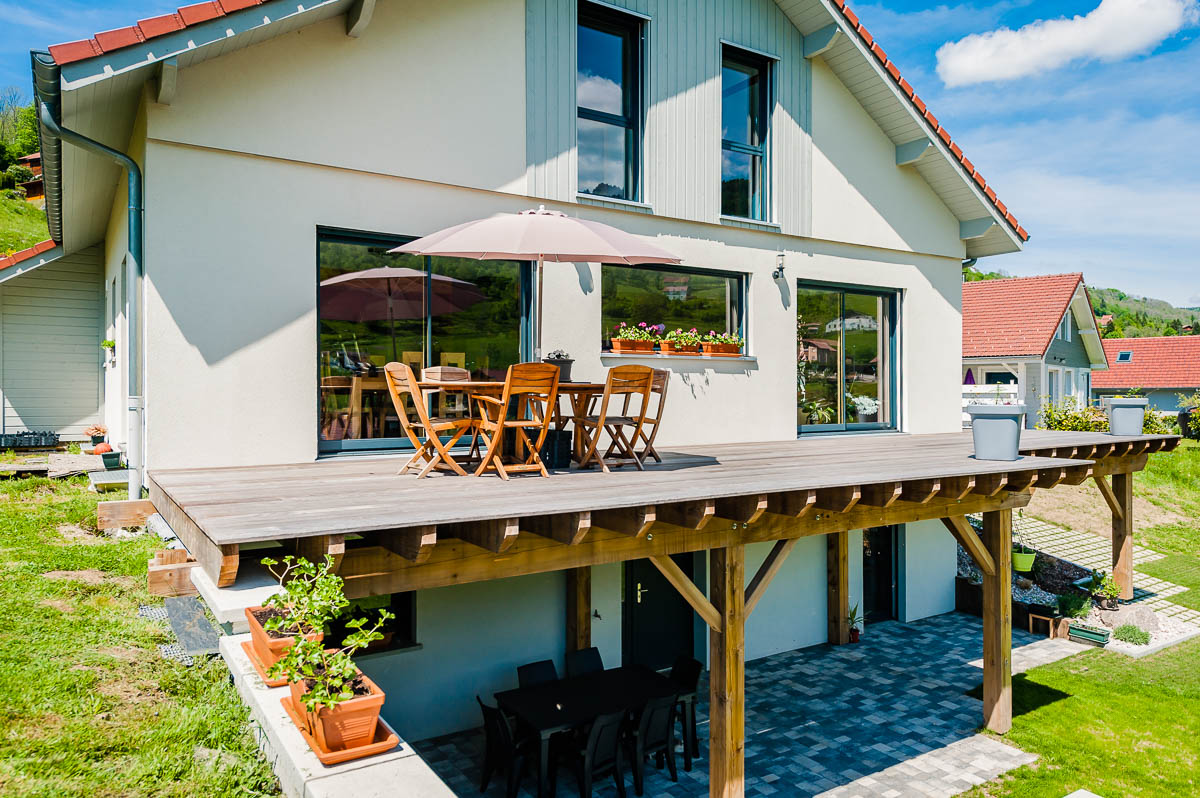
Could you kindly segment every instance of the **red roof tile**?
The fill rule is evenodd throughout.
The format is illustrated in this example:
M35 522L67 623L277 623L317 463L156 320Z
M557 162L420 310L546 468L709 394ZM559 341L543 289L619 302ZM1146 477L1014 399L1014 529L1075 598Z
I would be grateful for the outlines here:
M1010 357L1027 356L1040 357L1044 355L1083 277L1080 273L978 281L963 284L962 321L964 357Z
M6 269L47 251L57 246L54 241L48 239L26 249L16 252L9 256L0 258L0 270Z
M1109 370L1092 372L1092 385L1097 388L1174 388L1185 389L1200 388L1200 335L1113 339L1106 339L1102 341L1109 365ZM1124 351L1133 352L1130 361L1125 363L1118 362L1118 354Z

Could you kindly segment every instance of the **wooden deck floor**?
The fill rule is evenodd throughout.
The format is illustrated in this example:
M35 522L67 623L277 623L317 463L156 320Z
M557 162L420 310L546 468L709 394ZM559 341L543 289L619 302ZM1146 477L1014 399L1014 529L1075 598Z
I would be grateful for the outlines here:
M663 450L664 461L641 472L626 468L613 473L561 471L548 478L524 476L506 483L494 476L480 478L437 475L423 480L395 474L401 462L395 458L344 458L299 464L151 471L150 480L215 544L234 544L331 534L353 534L408 527L600 510L766 493L950 477L1025 472L1057 466L1086 465L1089 460L1063 458L1062 447L1083 447L1148 438L1124 439L1097 433L1026 432L1022 440L1023 451L1059 449L1057 458L1026 456L1015 462L974 460L970 434L966 432L930 435L889 434L809 438L782 442L731 444Z

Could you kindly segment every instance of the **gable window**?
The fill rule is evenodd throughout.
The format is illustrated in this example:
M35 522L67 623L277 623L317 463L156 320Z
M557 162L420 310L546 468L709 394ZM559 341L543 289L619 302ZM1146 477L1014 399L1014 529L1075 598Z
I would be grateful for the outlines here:
M744 337L745 274L670 266L636 267L604 264L601 273L601 343L603 351L611 349L611 332L622 323L635 325L643 321L651 325L663 324L666 330L695 328L699 333L718 332L733 332Z
M577 71L577 119L578 189L580 193L625 200L637 200L639 190L640 146L641 20L585 1L579 4Z
M1116 362L1121 363L1127 363L1131 362L1132 358L1132 351L1127 350L1125 351L1119 351Z
M724 44L722 66L722 118L721 215L767 221L766 158L770 72L770 60Z
M1056 339L1063 340L1068 342L1072 341L1071 334L1070 315L1068 312L1062 319L1056 333Z

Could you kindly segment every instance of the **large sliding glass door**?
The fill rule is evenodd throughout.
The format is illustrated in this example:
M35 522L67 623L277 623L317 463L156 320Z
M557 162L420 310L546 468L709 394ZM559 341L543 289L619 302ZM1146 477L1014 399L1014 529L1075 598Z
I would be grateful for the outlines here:
M400 429L399 419L383 380L382 366L391 361L405 362L418 374L430 365L466 368L474 379L503 379L508 366L521 361L529 350L528 319L530 269L527 263L387 254L388 250L410 239L399 237L337 231L318 231L318 364L319 451L325 453L402 448L410 445ZM432 411L443 416L467 411L460 397L434 395Z
M895 325L898 292L804 282L797 283L797 433L896 428L898 415Z

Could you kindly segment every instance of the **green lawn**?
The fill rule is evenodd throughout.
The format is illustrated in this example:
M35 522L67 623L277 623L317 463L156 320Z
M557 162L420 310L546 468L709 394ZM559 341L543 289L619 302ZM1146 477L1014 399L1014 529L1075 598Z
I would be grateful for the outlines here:
M0 257L29 247L50 237L44 212L33 204L25 201L0 198Z
M1162 559L1138 565L1137 570L1147 575L1159 578L1187 588L1184 592L1169 596L1166 600L1200 611L1200 558L1184 554L1171 553Z
M1185 554L1200 558L1200 442L1185 440L1172 452L1151 455L1145 470L1137 474L1134 479L1135 491L1153 503L1187 516L1190 520L1183 523L1155 526L1138 532L1138 542L1157 551Z
M95 495L87 493L84 481L0 480L0 727L0 794L7 796L249 796L278 794L275 780L257 750L247 725L247 713L229 682L227 670L219 659L190 669L160 658L156 646L170 635L160 625L136 617L137 604L159 602L146 594L146 563L158 540L153 536L118 542L95 535Z
M1039 761L971 791L972 796L1060 797L1082 788L1102 796L1136 796L1173 798L1200 794L1200 666L1200 638L1138 661L1117 653L1095 650L1014 677L1014 723L1005 739L1023 750L1040 755Z

